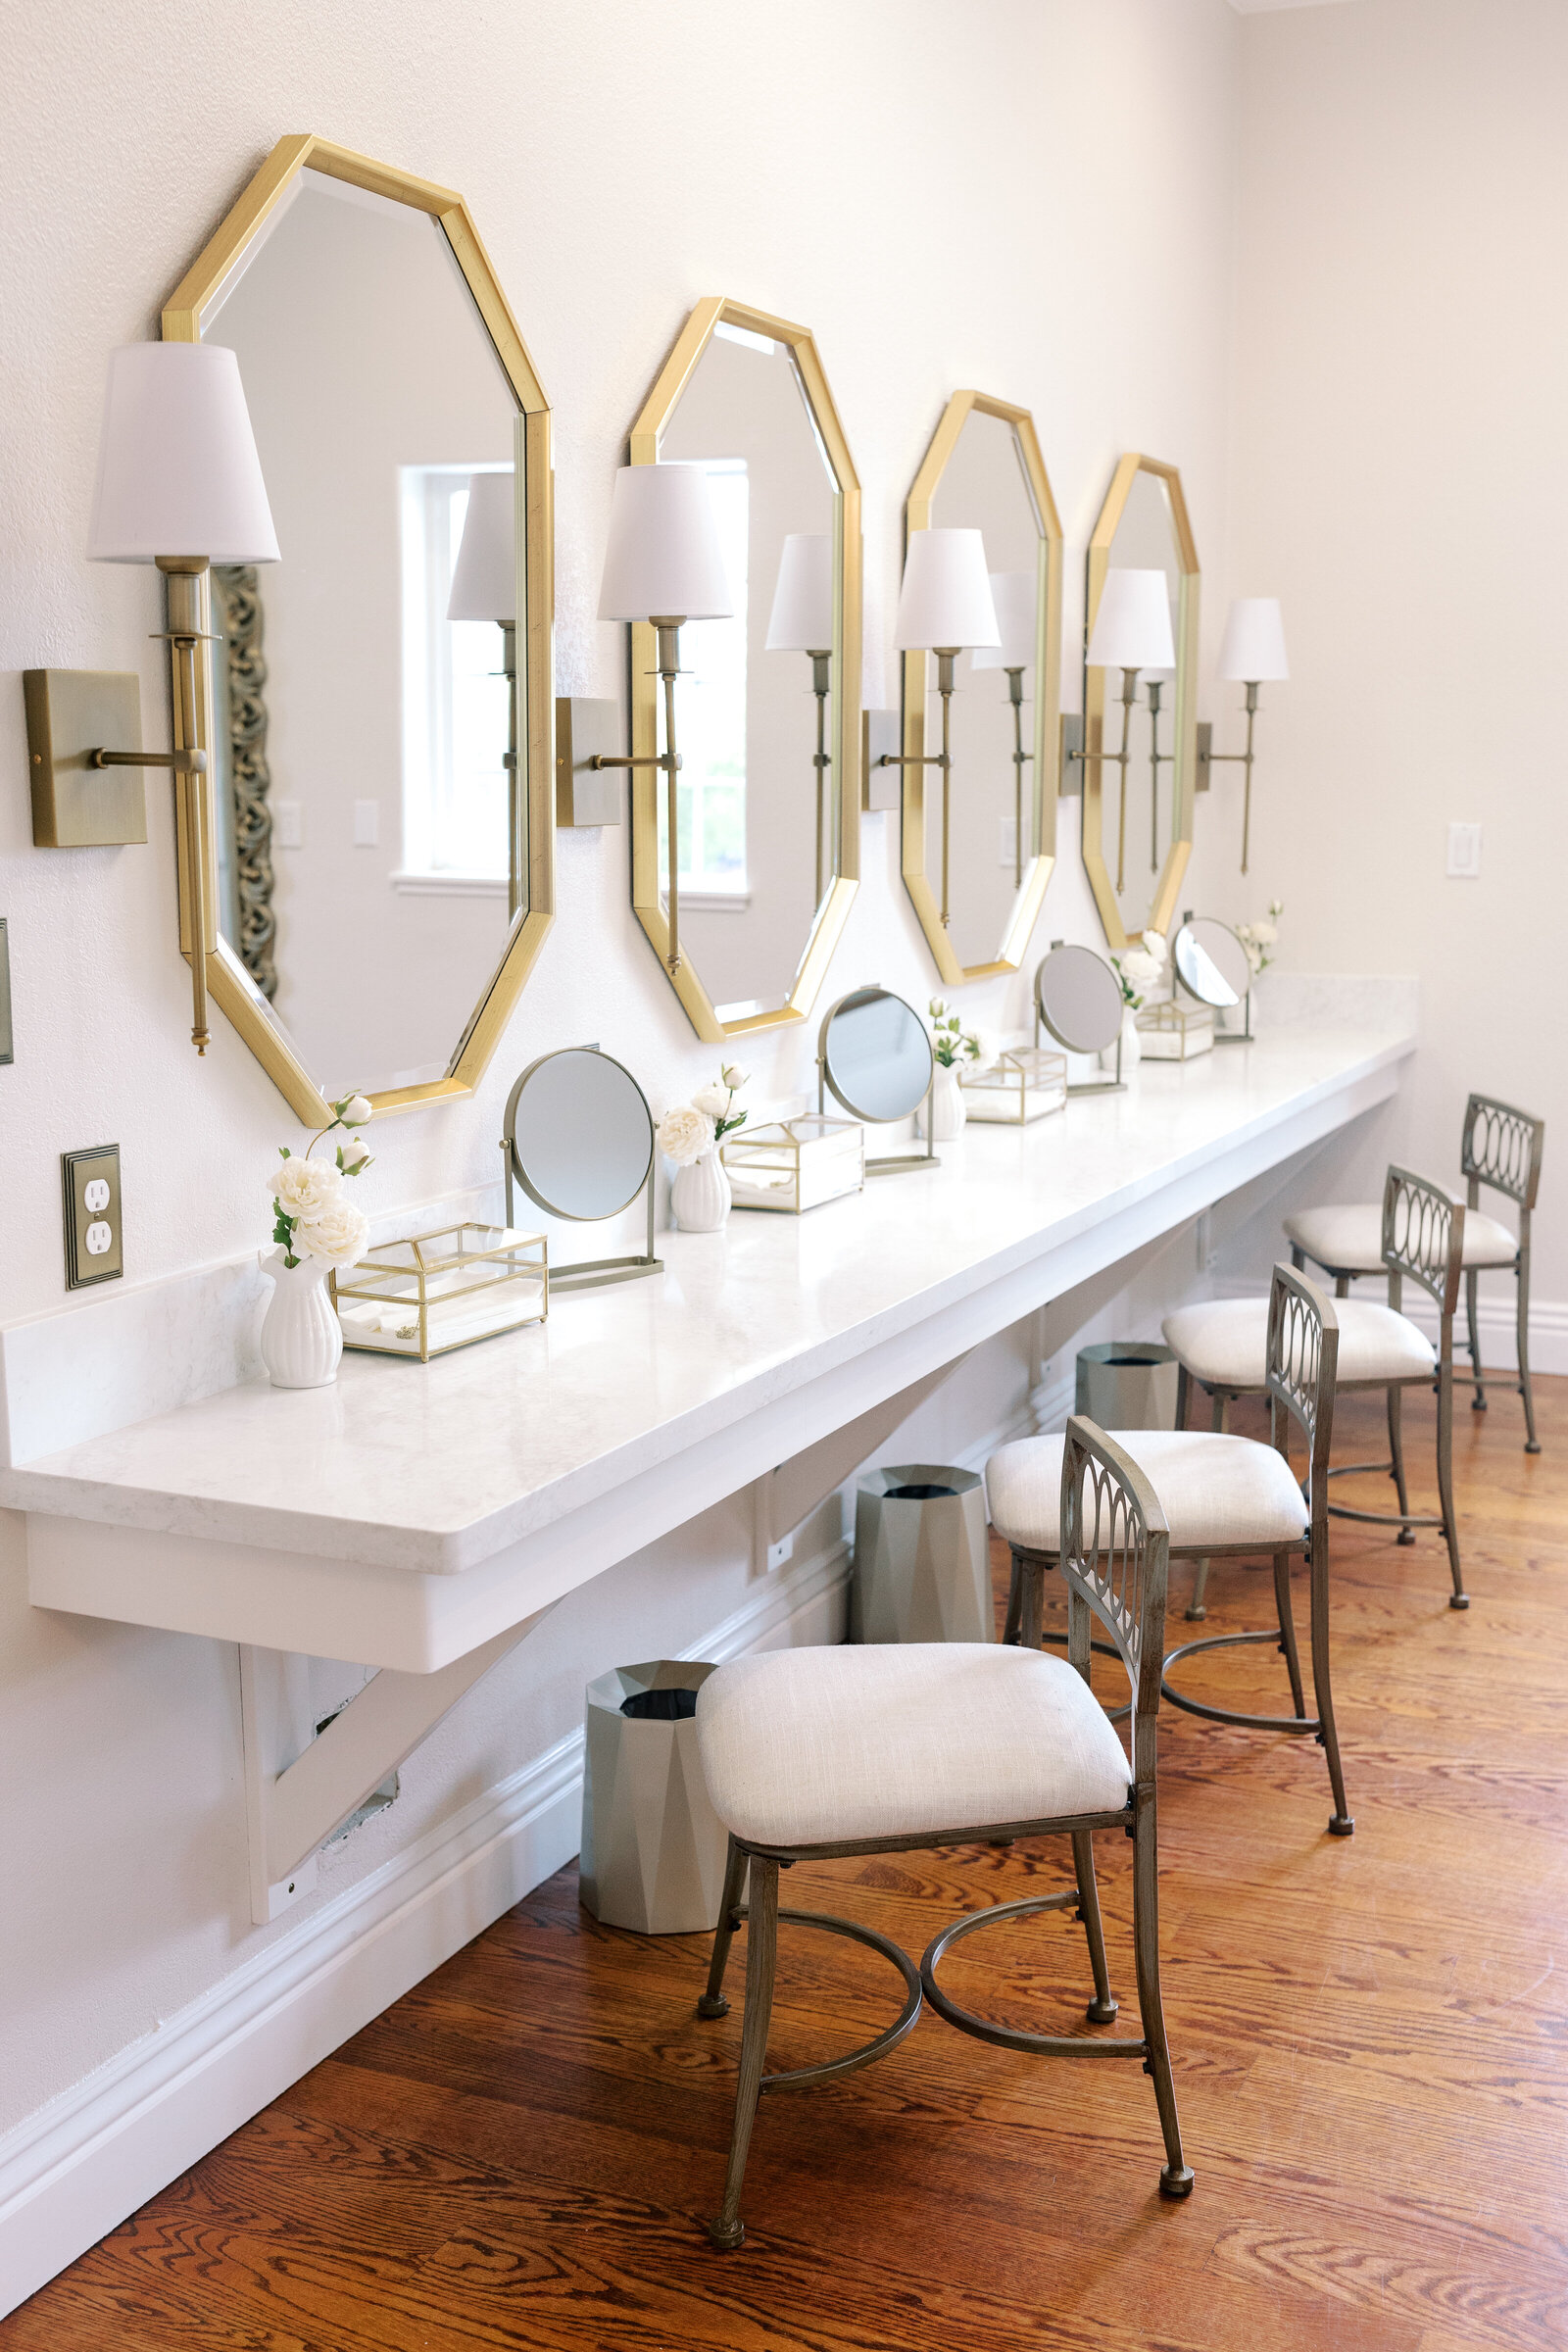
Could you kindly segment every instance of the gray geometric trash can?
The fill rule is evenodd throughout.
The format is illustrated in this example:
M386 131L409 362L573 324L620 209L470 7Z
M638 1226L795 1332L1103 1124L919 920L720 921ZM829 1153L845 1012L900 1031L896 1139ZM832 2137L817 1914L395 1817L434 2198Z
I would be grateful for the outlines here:
M687 1934L712 1930L718 1921L728 1836L711 1807L704 1784L696 1737L695 1694L714 1664L660 1660L618 1668L587 1685L585 1762L580 1865L580 1900L603 1923L645 1934Z
M882 1468L861 1478L858 1485L851 1618L851 1640L866 1643L993 1641L995 1637L983 1485L977 1474L946 1465L908 1464Z
M1115 1342L1087 1347L1077 1356L1075 1410L1107 1431L1175 1428L1179 1366L1172 1349L1158 1342Z

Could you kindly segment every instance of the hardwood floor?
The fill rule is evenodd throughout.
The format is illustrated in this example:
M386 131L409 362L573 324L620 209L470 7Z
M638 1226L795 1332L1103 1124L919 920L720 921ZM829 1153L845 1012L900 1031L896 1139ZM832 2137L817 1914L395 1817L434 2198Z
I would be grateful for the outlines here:
M601 1928L578 1909L574 1871L563 1871L1 2326L0 2352L473 2352L476 2347L702 2347L704 2352L1006 2352L1030 2344L1096 2352L1442 2352L1568 2342L1568 2013L1554 1959L1568 1911L1562 1813L1568 1749L1568 1381L1541 1382L1544 1455L1526 1458L1516 1398L1499 1387L1485 1417L1459 1410L1456 1460L1470 1612L1450 1612L1442 1544L1335 1522L1336 1695L1356 1836L1330 1839L1327 1774L1312 1742L1230 1732L1167 1710L1161 1729L1162 1938L1167 2018L1195 2195L1173 2207L1155 2193L1160 2145L1152 2087L1137 2068L1027 2059L957 2035L929 2014L892 2058L836 2085L763 2102L752 2150L744 2251L711 2253L693 2219L716 2208L729 2127L742 2004L716 2026L694 2017L707 1938L641 1939ZM857 1913L917 1953L945 1918L1070 1876L1066 1843L797 1869L790 1905ZM771 2063L794 2065L847 2046L893 2012L891 1975L872 1955L785 1929ZM1081 1933L1060 1913L952 1955L951 1986L970 2006L1073 2031L1091 1987ZM1133 2017L1127 1841L1096 1841L1115 1989ZM1266 1646L1202 1664L1208 1690L1277 1705L1284 1666ZM1267 1574L1216 1562L1210 1629L1267 1621ZM1430 1399L1405 1408L1414 1493L1432 1494ZM1358 1397L1341 1407L1342 1457L1375 1452L1378 1416ZM1191 1569L1176 1569L1171 1640L1180 1640Z

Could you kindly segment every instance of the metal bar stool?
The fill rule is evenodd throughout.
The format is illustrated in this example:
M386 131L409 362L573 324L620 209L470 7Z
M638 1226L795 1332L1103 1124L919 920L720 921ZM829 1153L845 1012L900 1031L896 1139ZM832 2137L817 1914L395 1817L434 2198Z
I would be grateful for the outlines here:
M732 2140L722 2209L707 2232L720 2249L741 2244L740 2193L760 2093L838 2078L889 2052L913 2028L924 2000L956 2029L1004 2047L1036 2054L1140 2059L1152 2080L1166 2155L1158 2185L1171 2198L1189 2195L1195 2176L1184 2160L1161 2003L1157 1918L1156 1737L1169 1533L1151 1482L1125 1452L1088 1420L1069 1422L1060 1468L1061 1569L1069 1596L1069 1658L983 1642L825 1647L771 1652L721 1667L702 1685L696 1717L709 1796L731 1833L725 1889L700 2017L724 2015L723 1980L735 1926L748 1923L746 2004ZM1135 1954L1142 2031L1138 2037L1040 2034L993 2023L959 2008L938 1984L936 1970L952 1942L998 1923L1074 1905L1085 1930L1096 1993L1087 2015L1096 2025L1114 2019L1094 1869L1092 1834L1117 1827L1134 1839ZM1051 1836L1071 1837L1076 1886L964 1916L929 1943L918 1968L891 1940L842 1918L778 1910L778 1871L796 1862ZM900 2017L873 2040L838 2059L770 2075L764 2073L779 1921L850 1936L885 1954L907 1990ZM1088 1684L1092 1618L1107 1632L1134 1688L1132 1765ZM740 1900L750 1865L750 1901Z
M1431 1181L1396 1166L1389 1167L1382 1212L1382 1258L1389 1284L1388 1305L1343 1298L1338 1302L1338 1392L1386 1390L1390 1452L1388 1461L1330 1465L1328 1477L1386 1472L1396 1483L1399 1510L1392 1515L1330 1502L1329 1513L1365 1523L1397 1526L1401 1543L1413 1542L1415 1529L1436 1528L1446 1537L1452 1587L1449 1606L1466 1609L1452 1489L1453 1324L1459 1297L1466 1207ZM1248 1299L1217 1301L1181 1310L1164 1320L1163 1334L1181 1363L1177 1422L1184 1423L1193 1383L1210 1394L1214 1426L1221 1429L1229 1402L1240 1396L1266 1393L1267 1302ZM1404 1388L1433 1386L1438 1389L1437 1460L1440 1511L1437 1516L1411 1514L1404 1469L1400 1408ZM1399 1310L1406 1277L1431 1294L1439 1308L1439 1348ZM1200 1606L1204 1572L1201 1567L1195 1604Z
M1539 1192L1545 1122L1491 1098L1472 1093L1467 1102L1461 1140L1461 1171L1467 1186L1463 1252L1468 1341L1474 1387L1472 1410L1487 1409L1478 1332L1478 1279L1482 1270L1513 1271L1516 1282L1516 1335L1519 1393L1524 1401L1527 1453L1539 1452L1529 1359L1531 1222ZM1284 1220L1296 1266L1313 1261L1335 1280L1337 1296L1348 1297L1352 1279L1384 1273L1380 1207L1371 1203L1330 1205L1306 1210ZM1501 1222L1481 1212L1478 1201L1483 1184L1514 1201L1519 1216L1517 1237Z
M1135 1458L1158 1494L1170 1527L1170 1556L1206 1562L1212 1556L1272 1556L1278 1621L1274 1628L1195 1642L1169 1653L1164 1670L1199 1650L1237 1643L1274 1642L1285 1657L1295 1714L1288 1717L1244 1714L1192 1698L1163 1682L1163 1695L1189 1712L1247 1728L1311 1735L1324 1748L1335 1807L1328 1826L1334 1836L1351 1835L1333 1708L1329 1641L1327 1485L1340 1335L1335 1305L1305 1278L1282 1265L1276 1267L1263 1329L1263 1389L1270 1398L1272 1444L1221 1432L1145 1431L1117 1433L1113 1440ZM1040 1642L1045 1572L1057 1563L1059 1520L1051 1494L1062 1439L1042 1436L1003 1447L987 1461L986 1479L993 1525L1008 1544L1013 1564L1008 1622L1028 1646ZM1310 1568L1311 1650L1316 1714L1306 1713L1290 1595L1291 1561L1304 1554ZM1293 1419L1305 1435L1310 1463L1305 1497L1290 1467L1287 1448Z

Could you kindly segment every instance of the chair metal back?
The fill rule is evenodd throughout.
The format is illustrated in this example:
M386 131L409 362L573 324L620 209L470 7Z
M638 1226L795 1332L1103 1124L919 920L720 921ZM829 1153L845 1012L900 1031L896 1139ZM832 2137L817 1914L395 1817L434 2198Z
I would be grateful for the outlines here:
M1393 1164L1387 1174L1383 1207L1382 1257L1391 1277L1390 1304L1399 1307L1401 1279L1409 1277L1434 1298L1447 1331L1458 1304L1462 1266L1465 1205L1430 1180Z
M1338 1367L1339 1326L1336 1308L1328 1296L1294 1268L1278 1262L1273 1271L1268 1327L1265 1387L1270 1399L1272 1435L1278 1450L1288 1455L1288 1418L1295 1421L1305 1437L1309 1465L1306 1493L1312 1515L1314 1541L1326 1540L1327 1492Z
M1534 1209L1538 1196L1544 1145L1544 1121L1496 1100L1473 1093L1467 1101L1461 1143L1461 1172L1467 1180L1469 1205L1477 1206L1479 1187L1484 1184L1511 1199L1526 1216Z
M1151 1482L1132 1458L1092 1421L1075 1415L1068 1420L1062 1462L1059 1569L1068 1590L1070 1660L1087 1679L1090 1659L1089 1613L1105 1628L1126 1667L1133 1690L1133 1757L1135 1781L1152 1786L1163 1651L1169 1546L1168 1523Z

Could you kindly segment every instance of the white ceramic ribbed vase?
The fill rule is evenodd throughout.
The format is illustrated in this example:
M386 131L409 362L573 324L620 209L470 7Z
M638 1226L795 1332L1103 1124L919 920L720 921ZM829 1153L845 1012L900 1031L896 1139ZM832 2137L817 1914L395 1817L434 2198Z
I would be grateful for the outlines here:
M723 1228L731 1208L731 1186L716 1145L710 1146L695 1162L677 1167L671 1186L671 1209L681 1232L713 1232Z
M341 1326L326 1290L328 1266L307 1256L289 1268L281 1247L260 1256L261 1270L274 1283L260 1333L260 1353L272 1385L292 1389L310 1389L331 1384L336 1378L343 1346Z
M956 1065L947 1065L939 1061L934 1066L930 1107L933 1126L932 1140L938 1143L955 1141L966 1125L966 1106ZM918 1122L920 1133L925 1132L925 1112L921 1111Z
M1140 1062L1142 1057L1141 1037L1137 1027L1136 1009L1129 1004L1124 1010L1120 1043L1121 1075L1125 1079ZM1117 1049L1113 1046L1102 1051L1100 1057L1102 1072L1114 1073L1117 1059Z

